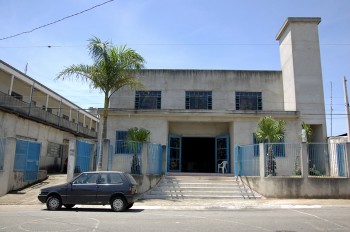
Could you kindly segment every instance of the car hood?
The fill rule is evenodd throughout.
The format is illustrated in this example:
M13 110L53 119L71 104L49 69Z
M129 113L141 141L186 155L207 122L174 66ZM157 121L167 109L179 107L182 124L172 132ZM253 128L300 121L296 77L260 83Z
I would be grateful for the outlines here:
M48 187L44 188L41 189L41 192L52 192L57 190L62 189L66 187L68 187L66 186L70 184L68 183L64 183L66 184L62 184Z

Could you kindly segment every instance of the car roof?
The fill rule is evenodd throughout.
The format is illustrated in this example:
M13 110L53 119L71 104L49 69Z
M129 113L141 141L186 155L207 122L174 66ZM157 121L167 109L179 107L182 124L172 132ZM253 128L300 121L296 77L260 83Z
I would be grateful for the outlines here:
M89 171L87 172L81 172L84 173L119 173L123 174L125 172L117 171Z

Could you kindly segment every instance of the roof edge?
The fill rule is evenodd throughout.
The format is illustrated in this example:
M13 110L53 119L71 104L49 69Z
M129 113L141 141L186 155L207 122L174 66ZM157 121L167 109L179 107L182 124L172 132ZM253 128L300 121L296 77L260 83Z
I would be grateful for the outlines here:
M288 17L277 34L276 36L276 40L279 40L284 32L291 23L314 23L319 24L321 22L321 18L319 17Z

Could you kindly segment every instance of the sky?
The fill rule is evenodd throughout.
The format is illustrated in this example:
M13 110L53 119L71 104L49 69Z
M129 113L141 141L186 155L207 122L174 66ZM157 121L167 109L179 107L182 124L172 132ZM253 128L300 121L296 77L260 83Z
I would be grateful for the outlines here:
M0 59L23 72L26 66L28 75L83 108L96 107L103 108L103 95L96 90L90 90L88 84L79 82L54 80L58 73L71 64L92 64L87 48L87 40L95 36L104 41L111 41L115 46L126 45L134 49L146 59L146 69L208 69L231 70L281 70L278 41L274 39L287 17L321 17L322 21L319 25L319 34L328 136L346 133L346 122L343 80L344 76L350 79L350 0L344 0L73 0L33 0L29 1L17 0L0 0ZM29 32L10 38L5 38L23 32ZM47 24L51 25L38 28Z

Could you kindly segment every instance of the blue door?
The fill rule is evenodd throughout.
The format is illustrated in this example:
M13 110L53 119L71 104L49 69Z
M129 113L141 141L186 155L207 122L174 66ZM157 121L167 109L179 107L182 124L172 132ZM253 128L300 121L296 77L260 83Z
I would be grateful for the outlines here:
M344 155L344 150L345 150L344 148L345 144L336 144L337 150L338 172L338 176L346 176L345 168Z
M182 153L181 144L182 138L178 136L169 136L169 142L168 155L167 170L170 172L180 172L181 170L181 163Z
M38 179L39 165L40 155L41 145L42 144L35 141L30 141L17 139L16 142L16 148L14 166L14 171L23 171L24 173L24 181L34 181Z
M226 168L228 169L226 170L228 174L229 170L229 140L228 136L220 136L215 138L215 163L216 163L215 167L215 171L218 172L218 164L220 164L224 161L228 162Z

